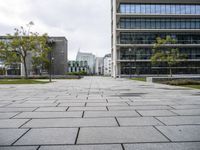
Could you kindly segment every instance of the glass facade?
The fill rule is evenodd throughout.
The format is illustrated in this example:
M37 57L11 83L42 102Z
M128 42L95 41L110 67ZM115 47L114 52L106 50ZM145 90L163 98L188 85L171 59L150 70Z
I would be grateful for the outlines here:
M185 33L181 32L177 33L169 33L163 32L165 33L159 32L155 33L139 32L140 33L134 32L121 32L118 38L118 44L154 44L156 42L156 38L158 37L165 38L166 36L170 36L174 39L176 39L178 45L179 44L200 44L200 33Z
M150 60L152 55L152 48L133 48L135 49L125 48L121 47L118 55L118 60ZM200 47L198 48L178 48L181 54L185 54L183 55L187 58L185 59L200 59ZM164 51L164 48L163 49Z
M200 14L200 5L178 4L131 4L123 3L119 5L118 13L129 14Z
M151 62L127 62L122 62L120 63L120 67L121 69L120 74L125 75L123 74L129 75L137 73L138 74L169 74L169 68L167 67L168 65L164 62L161 63L157 65L152 65ZM176 65L172 66L173 75L174 74L192 74L190 73L196 74L200 74L199 66L199 62L197 61L188 61L190 62L184 61L186 62L181 62Z
M195 19L186 18L182 19L178 18L121 18L119 24L118 23L118 28L123 29L200 29L200 19Z
M117 20L116 24L117 28L115 32L116 32L116 37L117 43L116 48L118 67L117 65L118 75L145 74L169 74L169 68L166 62L162 62L158 64L154 65L151 63L152 49L153 49L152 44L156 44L156 38L166 38L166 36L170 36L176 40L176 44L179 44L178 47L174 47L177 45L170 45L171 48L178 48L181 54L185 55L185 59L180 61L179 63L173 66L173 74L200 74L200 8L200 4L180 4L168 4L138 3L129 3L123 2L119 4L117 12L121 14L116 14ZM166 48L162 48L164 52ZM137 31L131 29L138 29ZM145 45L150 44L152 45Z

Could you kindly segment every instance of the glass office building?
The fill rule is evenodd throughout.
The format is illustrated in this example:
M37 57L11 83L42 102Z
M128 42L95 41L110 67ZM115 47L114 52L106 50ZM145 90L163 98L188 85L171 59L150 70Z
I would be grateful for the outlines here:
M128 0L112 0L112 65L113 67L112 76L116 77L139 74L168 74L169 70L168 65L164 62L157 65L152 65L150 59L152 55L152 49L157 37L165 38L166 36L170 36L177 41L176 44L169 45L173 48L178 48L180 52L186 55L188 57L184 60L181 60L178 64L173 66L173 74L200 74L200 0Z

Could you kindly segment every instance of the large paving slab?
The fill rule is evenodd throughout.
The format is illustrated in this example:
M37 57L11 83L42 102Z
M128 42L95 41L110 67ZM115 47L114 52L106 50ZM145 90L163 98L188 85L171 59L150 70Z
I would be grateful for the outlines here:
M84 113L84 117L119 117L134 116L139 116L139 114L135 111L88 111Z
M156 119L152 117L137 117L129 118L131 117L127 118L119 118L121 117L117 118L118 122L119 122L120 126L142 126L153 125L151 126L156 125L163 125L161 122Z
M112 144L110 145L84 145L68 146L43 146L38 150L123 150L121 145L117 144L119 145L115 144L116 145Z
M38 146L17 146L7 147L9 146L5 147L1 147L0 145L0 150L37 150L38 148Z
M156 128L159 130L165 135L172 141L200 141L200 125L187 125L183 126L157 126Z
M57 127L90 127L113 126L119 126L114 118L70 118L68 119L34 119L24 125L23 127L34 128Z
M18 128L19 127L28 121L28 119L0 119L0 128Z
M125 143L144 142L167 142L168 140L154 128L152 127L102 127L96 128L92 127L90 128L81 128L80 131L77 143L80 144L89 144L108 143Z
M73 128L47 128L45 129L32 129L25 135L14 144L15 145L36 145L53 144L74 144L75 142L76 137L78 130L79 129Z
M167 125L200 125L200 116L172 116L168 117L157 117L160 121Z
M23 112L13 118L60 118L71 117L69 118L74 117L80 117L82 116L82 112Z
M28 129L0 129L0 145L11 145L13 143L24 134L27 130Z

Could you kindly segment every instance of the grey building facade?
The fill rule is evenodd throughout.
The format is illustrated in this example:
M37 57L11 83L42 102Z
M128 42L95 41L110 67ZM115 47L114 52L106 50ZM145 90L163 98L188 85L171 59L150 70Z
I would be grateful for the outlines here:
M174 48L178 48L180 52L187 55L187 59L178 63L177 65L173 66L173 74L200 74L200 0L112 0L112 76L117 77L124 76L132 74L168 74L168 67L166 63L164 63L158 66L152 66L150 59L152 55L152 49L157 37L166 38L164 37L169 36L176 40L178 43L169 45Z
M53 75L65 75L68 71L68 42L66 38L64 37L49 37L53 40L52 49L53 47L52 56L53 60L52 61L52 71Z
M65 75L68 71L68 42L66 38L64 37L49 37L49 41L50 39L52 42L51 46L52 46L51 58L52 60L52 74L55 75ZM3 65L5 70L7 75L19 75L24 76L25 72L24 71L24 65L22 64L14 64L7 66ZM32 63L32 55L30 51L27 56L27 70L29 75L36 75L35 70L33 70ZM38 74L43 74L43 72L48 72L48 70L41 70L41 67L38 67L37 75ZM1 36L0 39L0 40L4 41L8 41L13 39L9 39L5 36ZM1 64L3 63L2 61ZM1 68L2 70L2 67Z

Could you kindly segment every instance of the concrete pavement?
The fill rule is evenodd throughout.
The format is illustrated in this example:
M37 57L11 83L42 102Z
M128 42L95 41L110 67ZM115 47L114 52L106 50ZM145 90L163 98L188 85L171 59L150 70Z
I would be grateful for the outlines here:
M114 79L106 77L86 77L79 80L58 80L54 83L37 85L0 85L0 150L180 150L200 150L200 90L194 90L186 88L134 81L123 79Z

